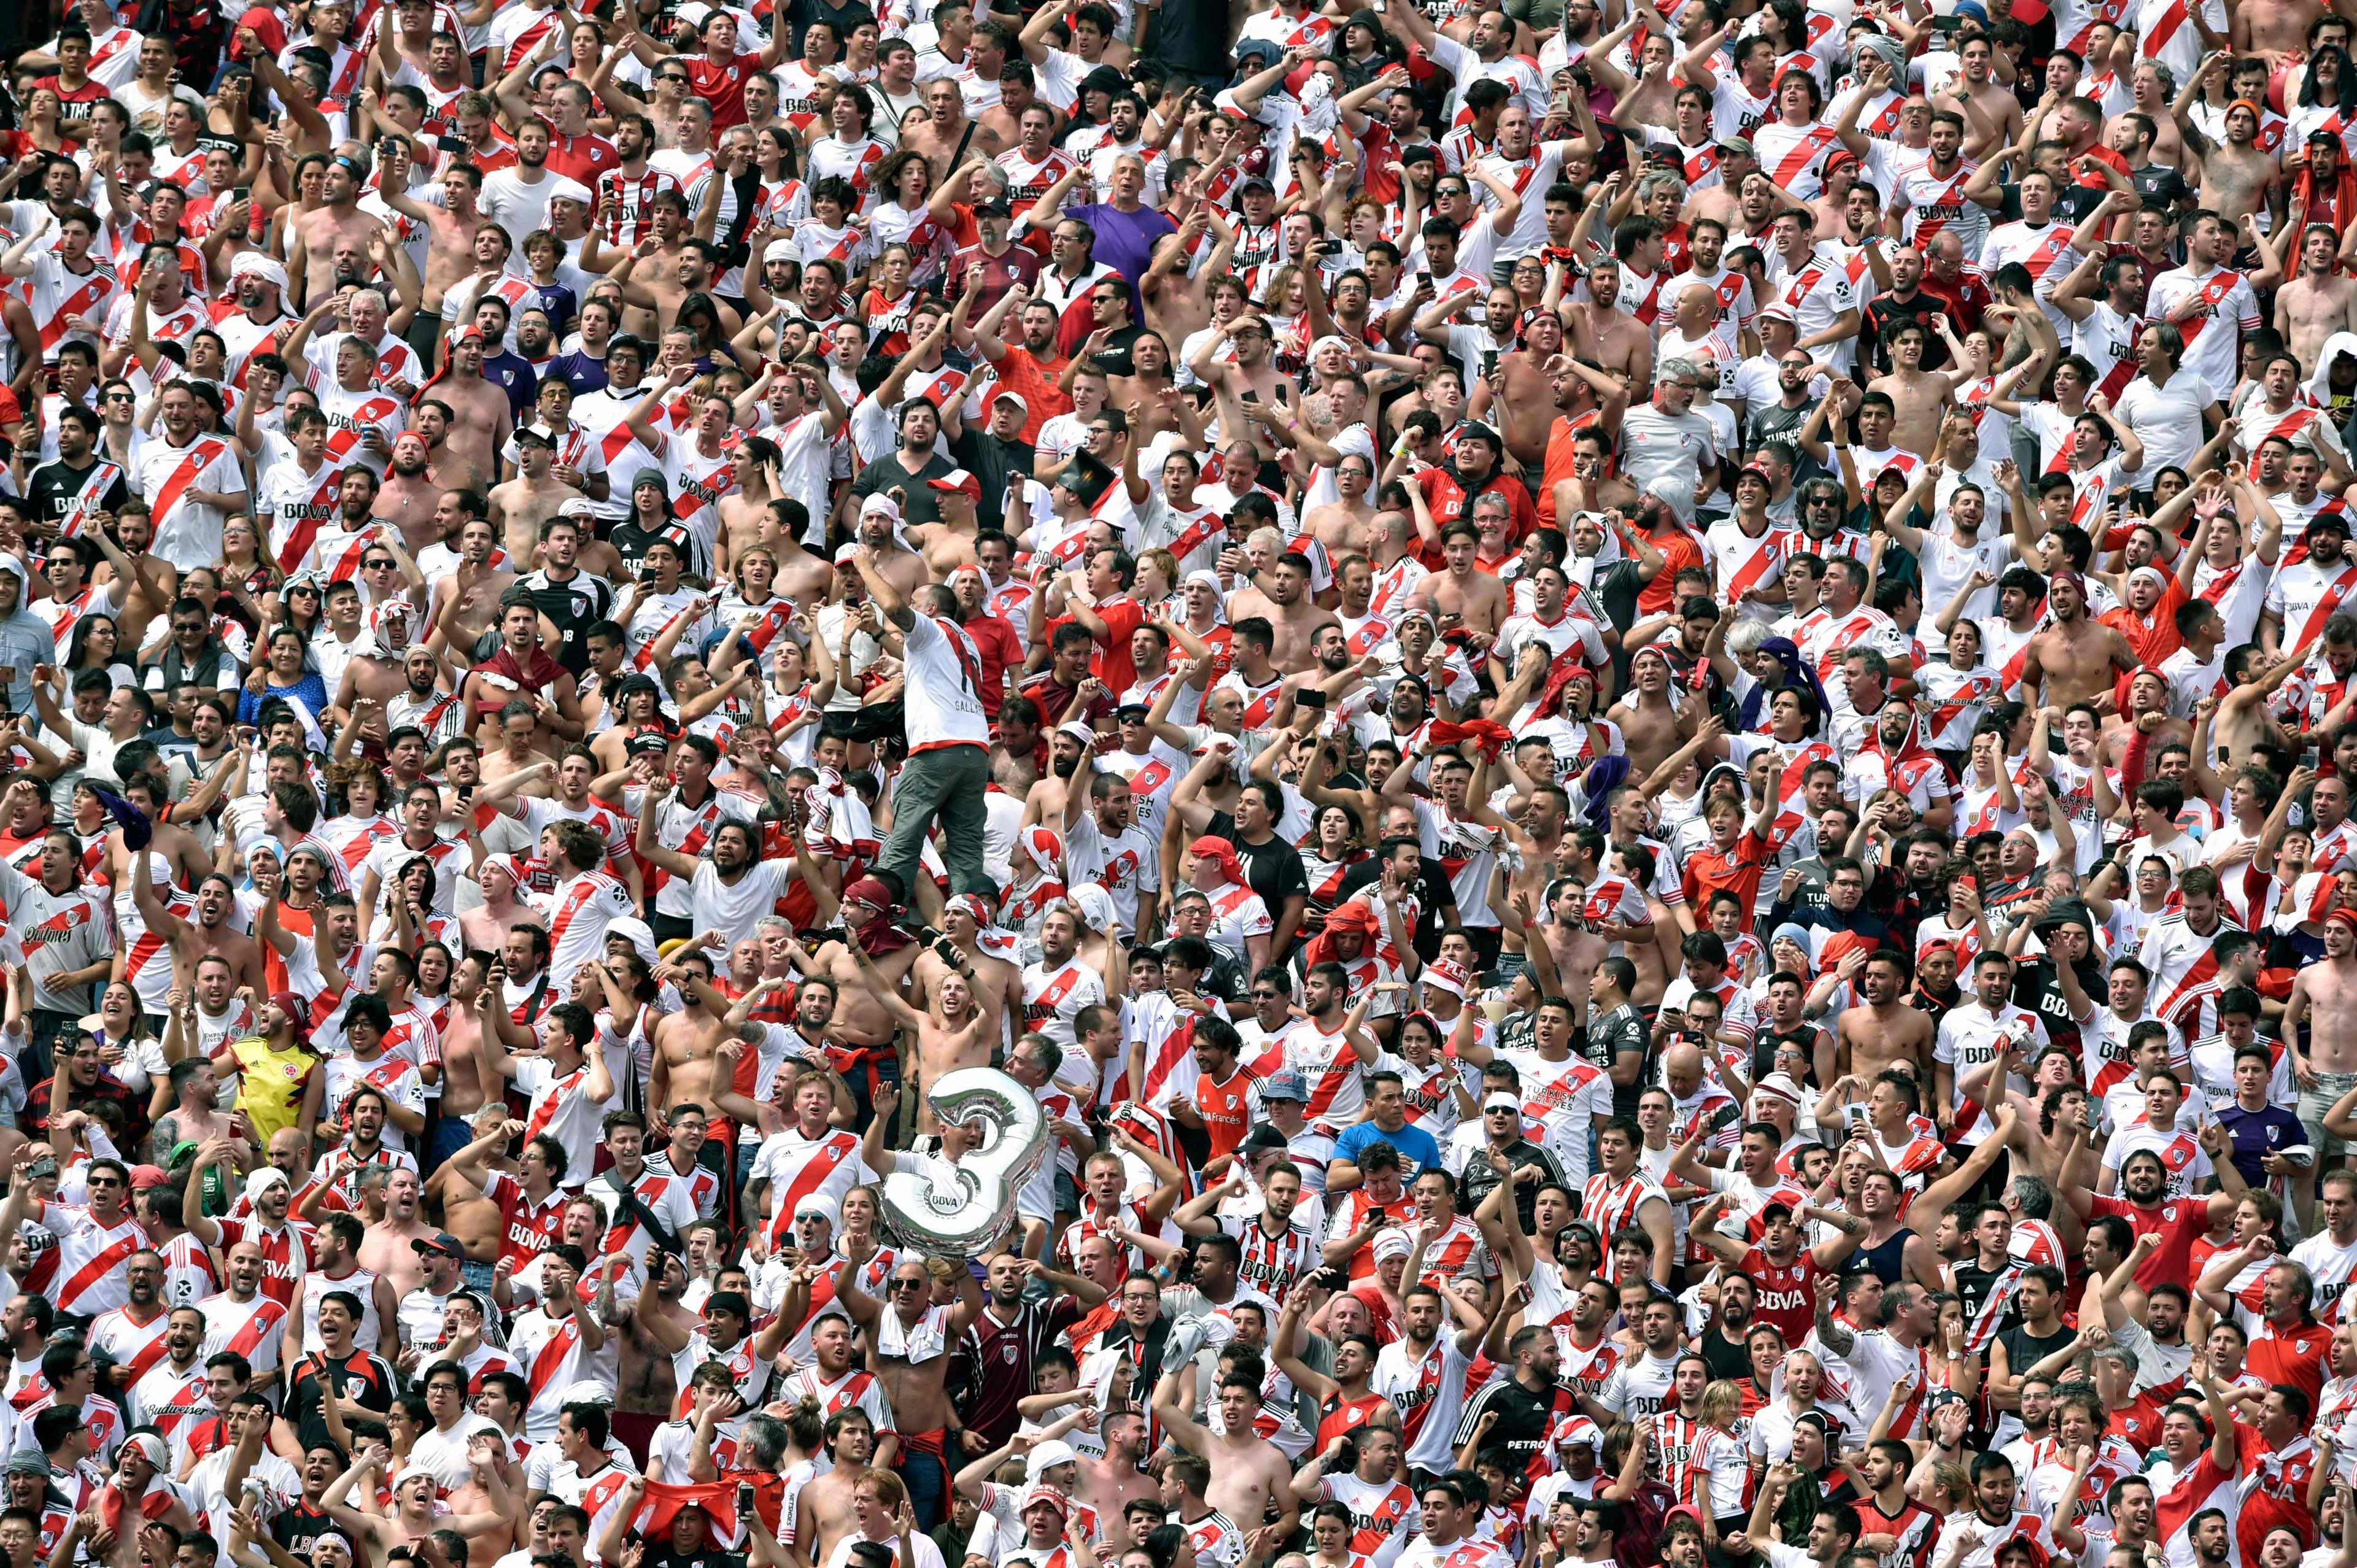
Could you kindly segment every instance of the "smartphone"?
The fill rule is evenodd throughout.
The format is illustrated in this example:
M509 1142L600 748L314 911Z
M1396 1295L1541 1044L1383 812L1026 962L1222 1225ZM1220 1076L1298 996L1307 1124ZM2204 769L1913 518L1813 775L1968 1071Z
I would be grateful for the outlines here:
M465 138L446 134L434 138L434 144L439 150L454 153L462 153L468 150L468 145Z
M252 193L250 188L242 187L231 190L232 203L242 203L250 201Z
M1247 403L1257 403L1259 399L1256 391L1251 388L1247 388L1240 393L1241 400Z

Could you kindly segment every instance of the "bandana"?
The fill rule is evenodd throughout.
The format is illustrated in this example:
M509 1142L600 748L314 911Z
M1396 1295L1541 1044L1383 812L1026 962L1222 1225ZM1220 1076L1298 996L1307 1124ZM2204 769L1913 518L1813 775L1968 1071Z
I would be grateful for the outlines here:
M1354 899L1338 906L1327 915L1323 929L1307 944L1303 961L1304 973L1323 962L1340 962L1333 938L1337 930L1355 930L1361 933L1371 948L1380 929L1377 916L1373 907L1363 900Z
M1221 867L1224 884L1238 885L1245 881L1238 853L1228 839L1214 835L1206 835L1196 840L1190 844L1189 853L1198 859L1210 858L1215 860Z
M841 899L845 906L855 901L866 905L877 912L853 931L862 950L876 959L912 944L913 939L893 923L896 909L884 885L874 876L862 875L842 889Z

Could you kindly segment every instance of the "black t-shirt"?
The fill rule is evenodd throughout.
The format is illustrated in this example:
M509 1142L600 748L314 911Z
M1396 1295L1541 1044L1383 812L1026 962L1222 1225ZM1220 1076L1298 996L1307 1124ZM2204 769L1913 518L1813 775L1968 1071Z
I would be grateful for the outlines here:
M2041 1337L2031 1333L2026 1326L2018 1322L2013 1326L2003 1329L1996 1337L2007 1348L2010 1375L2017 1379L2049 1356L2075 1340L2077 1331L2064 1325L2055 1334Z
M1483 1152L1478 1151L1468 1159L1460 1182L1461 1202L1467 1212L1476 1208L1492 1192L1501 1179ZM1567 1186L1560 1163L1550 1151L1522 1138L1505 1151L1511 1167L1535 1166L1544 1173L1542 1180ZM1535 1204L1537 1183L1526 1183L1516 1189L1516 1205L1525 1234L1536 1234Z
M659 1551L651 1544L644 1555L641 1568L746 1568L747 1560L744 1554L710 1547L692 1554L680 1554L672 1551L666 1539Z
M1306 909L1308 887L1299 852L1274 833L1257 845L1246 843L1239 834L1232 813L1213 812L1208 831L1209 835L1225 838L1233 845L1245 869L1247 885L1262 899L1274 921L1281 918L1281 903L1287 897L1301 897ZM1282 956L1272 953L1272 961Z
M1105 373L1114 376L1133 376L1135 372L1133 358L1134 344L1146 333L1142 327L1132 326L1112 332L1100 350L1092 356L1092 363Z
M2194 199L2193 191L2179 171L2172 167L2154 163L2128 171L2128 179L2139 197L2148 205L2158 202L2173 208L2180 202L2190 204Z
M1437 945L1444 920L1444 911L1455 911L1453 889L1446 866L1434 857L1420 857L1419 887L1414 890L1420 906L1417 924L1411 938L1422 961L1430 962L1438 953ZM1379 881L1383 865L1379 857L1370 856L1347 868L1338 887L1338 902Z
M950 474L953 467L936 452L930 452L922 469L911 476L903 466L898 449L866 467L853 488L855 495L862 499L872 494L890 495L896 489L901 492L899 500L904 522L909 526L939 522L938 494L925 481Z
M83 496L97 466L95 457L81 468L73 468L60 460L39 466L28 477L28 492L39 518L55 522L61 521ZM113 478L104 487L91 487L85 510L102 509L113 513L127 500L129 493L120 466L114 466Z
M608 537L630 572L635 576L649 547L659 539L670 542L682 553L685 572L709 577L710 563L704 559L692 532L675 521L651 532L639 526L634 518L614 526Z
M520 583L532 596L537 608L559 629L559 646L549 650L564 669L577 678L587 669L587 629L597 621L608 618L616 596L612 585L576 568L573 576L562 582L553 582L545 569L527 575Z
M326 1511L314 1509L298 1498L295 1506L274 1516L269 1528L274 1540L299 1557L307 1558L311 1542L322 1535L343 1532L343 1528Z
M2018 970L2011 1001L2037 1015L2053 1042L2075 1052L2080 1047L2080 1030L2057 981L2055 965L2050 957L2023 961ZM2091 996L2101 994L2104 983L2100 975L2091 979L2083 970L2080 976L2083 989Z
M1941 370L1948 363L1948 352L1931 319L1948 311L1946 302L1919 289L1912 299L1902 301L1889 294L1878 295L1866 307L1860 337L1868 364L1878 374L1890 370L1890 359L1882 338L1892 324L1903 321L1918 322L1925 328L1926 339L1921 368L1927 371ZM1803 418L1814 410L1813 401L1802 411Z
M1003 528L1008 477L1016 472L1028 476L1036 460L1036 448L1028 443L1004 441L985 430L966 428L950 445L960 464L975 476L982 490L977 505L977 521L980 528Z
M1631 1004L1624 1004L1608 1012L1591 1015L1587 1032L1589 1062L1609 1074L1620 1057L1633 1055L1641 1059L1651 1052L1651 1032L1642 1015ZM1614 1114L1634 1117L1638 1099L1646 1086L1641 1069L1635 1082L1624 1087L1616 1083L1613 1088Z
M1968 1330L1979 1320L1983 1304L2003 1270L1984 1270L1969 1259L1953 1265L1952 1272L1956 1291L1964 1310L1964 1318ZM2019 1319L2015 1307L2009 1302L2002 1310L1999 1332L2007 1332L2018 1326Z
M391 1365L373 1354L357 1350L341 1361L331 1360L323 1351L305 1356L298 1365L285 1412L305 1451L332 1441L321 1408L327 1387L376 1412L391 1409L397 1376Z
M1730 1340L1715 1327L1706 1329L1700 1337L1699 1350L1714 1380L1743 1380L1751 1377L1751 1365L1746 1342L1740 1338Z

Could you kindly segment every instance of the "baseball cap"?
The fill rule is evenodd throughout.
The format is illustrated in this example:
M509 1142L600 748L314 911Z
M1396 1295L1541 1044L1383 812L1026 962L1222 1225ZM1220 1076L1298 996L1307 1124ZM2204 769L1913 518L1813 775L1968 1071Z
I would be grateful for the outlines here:
M412 1246L421 1255L438 1253L464 1262L466 1255L460 1243L446 1231L427 1237L413 1240Z
M1284 1069L1271 1074L1261 1083L1261 1097L1264 1102L1274 1100L1306 1101L1307 1096L1300 1075L1293 1069Z
M978 500L981 493L980 480L969 471L961 467L953 469L945 475L926 480L927 487L936 491L960 493L971 499Z

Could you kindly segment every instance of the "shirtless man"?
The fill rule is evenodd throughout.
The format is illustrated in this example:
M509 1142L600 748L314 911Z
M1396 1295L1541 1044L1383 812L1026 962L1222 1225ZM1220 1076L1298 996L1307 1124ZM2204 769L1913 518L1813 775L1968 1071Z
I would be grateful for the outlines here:
M1367 499L1374 475L1372 461L1361 454L1348 453L1335 469L1338 499L1308 510L1302 518L1302 531L1315 537L1332 557L1370 553L1373 542L1372 525L1377 510Z
M1492 397L1486 417L1503 436L1508 453L1529 473L1537 474L1544 467L1548 438L1556 414L1556 376L1549 365L1564 351L1561 320L1551 312L1543 312L1524 331L1525 348L1498 356L1490 381Z
M421 225L428 235L419 319L438 322L446 294L452 286L477 271L477 231L487 220L478 204L482 180L480 170L465 159L454 160L439 177L444 204L435 206L418 201L407 192L405 166L401 185L393 183L394 164L406 162L405 155L396 150L386 157L385 204L390 209Z
M1921 370L1921 361L1929 338L1920 320L1903 320L1894 328L1888 346L1892 370L1869 382L1867 392L1881 392L1890 398L1894 413L1889 444L1908 453L1928 454L1932 452L1944 413L1955 404L1951 376Z
M831 1556L837 1542L858 1530L853 1496L858 1481L869 1472L876 1439L871 1418L856 1403L846 1405L825 1442L824 1451L832 1467L811 1480L798 1493L796 1506L796 1532L813 1552Z
M2028 645L2021 680L2024 692L2040 691L2039 704L2066 709L2079 702L2093 703L2101 713L2114 713L2113 686L2116 671L2137 670L2140 661L2119 629L2088 619L2085 582L2076 572L2063 571L2053 574L2047 604L2053 624L2034 637Z
M880 1302L859 1288L856 1279L877 1250L872 1240L848 1249L836 1296L854 1319L868 1329L867 1368L883 1385L898 1427L900 1467L904 1473L929 1461L939 1467L939 1495L946 1499L952 1475L950 1461L963 1455L945 1452L952 1409L943 1383L952 1357L936 1351L919 1360L878 1350L886 1314L897 1317L904 1339L921 1324L930 1325L944 1345L956 1345L984 1304L981 1289L969 1272L959 1279L959 1295L953 1305L931 1306L931 1278L923 1258L903 1251L888 1275L886 1299ZM862 1153L873 1166L886 1170L912 1156L881 1149L881 1129L892 1123L898 1108L899 1086L886 1083L875 1090L875 1115ZM964 1128L944 1123L942 1155L934 1159L952 1162L965 1142Z
M1412 592L1410 602L1429 610L1440 626L1460 626L1474 637L1478 645L1468 652L1485 653L1511 612L1511 595L1496 577L1477 568L1480 532L1469 517L1451 521L1443 531L1444 572L1425 576Z
M538 911L516 900L519 885L513 856L490 856L484 863L478 878L484 902L460 913L460 929L467 948L470 950L498 952L504 943L508 933L517 924L544 927L545 921ZM452 992L454 998L459 994L460 982L454 971Z
M2326 224L2309 225L2300 237L2298 274L2278 288L2273 325L2299 362L2304 377L2315 373L2324 342L2337 332L2357 330L2357 278L2337 268L2338 233Z
M1340 625L1334 613L1317 605L1309 595L1309 564L1304 555L1281 551L1266 571L1254 576L1257 586L1238 593L1232 602L1232 613L1243 619L1257 616L1267 619L1275 638L1270 658L1278 670L1287 672L1305 671L1312 666L1311 647L1318 633L1328 625ZM1495 635L1492 627L1486 635Z
M1262 1397L1257 1384L1240 1378L1221 1383L1213 1392L1223 1420L1223 1432L1216 1434L1177 1402L1178 1371L1163 1374L1154 1392L1154 1416L1188 1455L1172 1463L1176 1468L1191 1459L1195 1476L1181 1475L1177 1482L1184 1490L1198 1490L1208 1504L1242 1528L1256 1528L1274 1505L1279 1515L1275 1528L1280 1538L1290 1533L1297 1519L1298 1503L1292 1490L1290 1465L1280 1449L1258 1435L1254 1420ZM1208 1465L1208 1479L1200 1473Z
M888 1057L894 1054L899 1021L871 989L881 982L897 990L923 949L912 943L874 958L865 967L851 956L846 941L858 940L857 928L874 914L883 914L848 897L843 905L847 938L825 942L803 968L823 973L835 990L837 999L830 1036L837 1046ZM864 1082L865 1074L845 1073L854 1082ZM885 1114L879 1101L877 1114Z
M413 429L428 443L428 478L440 489L482 494L497 481L496 470L484 466L482 456L471 440L463 446L452 446L448 435L456 418L451 404L440 397L437 393L422 399L414 408Z
M2311 27L2329 8L2319 0L2245 0L2230 11L2229 36L2234 56L2259 53L2276 60L2298 59L2305 48Z
M651 1103L663 1113L687 1103L709 1108L727 1087L727 1079L719 1076L716 1052L724 1037L734 1034L742 1022L731 1023L731 1000L713 987L707 975L694 967L665 968L664 977L677 983L684 1005L663 1018L656 1028L648 1093ZM781 987L783 983L764 981L760 988L764 996ZM703 955L702 945L691 943L688 952Z
M1837 1071L1870 1084L1882 1070L1894 1066L1909 1067L1919 1084L1932 1083L1934 1027L1930 1015L1907 1004L1903 959L1886 950L1869 954L1857 972L1863 1004L1844 1009L1836 1020Z
M1594 362L1608 373L1620 378L1632 389L1652 384L1652 338L1649 328L1615 305L1626 279L1618 262L1608 261L1598 263L1587 274L1591 298L1586 302L1568 302L1565 309L1571 314L1570 351Z
M942 984L953 975L965 984L990 1019L983 1030L984 1038L1012 1037L1006 1022L1021 1017L1022 987L1021 966L981 950L979 937L992 911L974 896L950 898L939 918L939 928L952 951L945 955L938 942L920 950L910 971L916 1005L931 1006Z
M322 177L320 206L296 211L294 222L306 300L316 302L331 296L336 284L336 257L339 248L367 255L370 242L385 231L382 220L357 206L369 154L354 143L339 148L339 156L327 165Z
M500 1206L485 1196L476 1180L461 1174L454 1163L446 1159L427 1176L425 1191L428 1201L439 1205L446 1230L459 1241L469 1261L494 1266L500 1256L505 1219ZM453 1117L446 1108L435 1127L449 1130L459 1149L469 1147L464 1141L470 1131L478 1140L488 1140L479 1155L480 1165L470 1168L478 1178L486 1168L500 1168L511 1178L519 1176L513 1163L503 1156L504 1146L525 1131L526 1123L507 1118L505 1105L479 1106L471 1115ZM449 1024L457 1026L463 1013L471 1015L472 1009L453 1005ZM441 1036L446 1045L451 1036L446 1030ZM481 1100L479 1085L473 1097Z
M399 530L405 548L413 555L441 540L436 515L440 491L428 475L431 451L425 438L414 431L404 431L393 439L388 473L381 484L371 508L371 516Z
M369 1223L358 1257L359 1265L386 1282L397 1300L417 1287L424 1279L423 1260L412 1242L433 1238L436 1230L420 1219L421 1185L416 1170L404 1166L371 1166L362 1173L360 1184L364 1197L376 1171L382 1171L383 1216Z
M769 438L757 435L745 438L737 444L733 459L734 486L716 501L721 556L715 573L724 573L751 549L770 543L773 535L782 532L771 507L779 493L778 449Z
M463 659L485 633L497 624L500 599L516 579L516 573L489 564L499 543L499 529L486 518L469 518L457 531L458 566L434 584L429 624L440 630L453 652ZM443 492L437 503L437 516L454 519L460 515L457 492Z
M2308 1049L2292 1051L2293 1067L2300 1092L2298 1110L2311 1145L2320 1151L2330 1169L2349 1145L2325 1131L2325 1114L2357 1084L2357 921L2336 909L2323 921L2324 959L2301 970L2295 980L2284 1020L2286 1038L2298 1040L2300 1022L2309 1024Z
M2255 146L2259 127L2257 116L2248 105L2239 101L2223 114L2226 145L2212 147L2203 161L2199 200L2202 208L2215 212L2230 230L2238 230L2244 218L2275 204L2280 177L2276 157Z
M1699 706L1689 703L1682 712L1673 710L1668 694L1672 672L1666 658L1657 648L1641 648L1631 660L1631 690L1607 712L1607 718L1620 728L1633 779L1641 780L1663 760L1691 739L1699 718Z
M511 423L510 401L505 391L481 375L484 347L482 328L471 325L461 330L450 343L448 374L434 384L433 398L447 405L448 424L444 438L451 453L470 463L475 473L488 478L498 473L497 454L504 447ZM456 486L446 474L440 479L447 488L480 488Z
M559 513L568 502L586 499L582 491L553 475L554 447L544 432L533 426L517 429L514 438L518 457L518 476L493 488L490 493L490 526L502 534L511 561L530 561L541 542L543 526Z
M910 124L901 138L900 146L922 153L931 166L935 186L948 176L952 159L978 156L993 160L1007 145L997 131L965 113L963 100L954 77L941 77L926 84L923 92L927 119Z
M229 964L237 983L261 995L264 989L261 953L253 939L237 931L227 920L235 907L235 896L224 878L210 875L198 886L192 917L185 919L173 912L159 895L153 875L153 845L138 850L130 884L139 914L149 930L161 935L173 946L175 960L191 972L200 959L216 956Z

